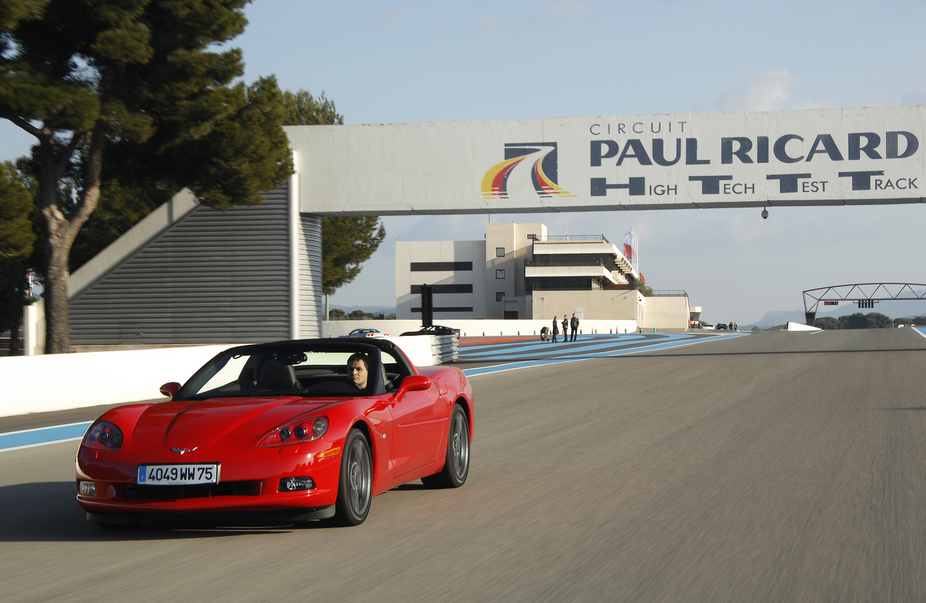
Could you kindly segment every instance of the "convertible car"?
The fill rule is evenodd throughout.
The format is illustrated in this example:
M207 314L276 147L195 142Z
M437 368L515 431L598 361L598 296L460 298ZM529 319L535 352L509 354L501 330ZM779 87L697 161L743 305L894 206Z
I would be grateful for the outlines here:
M428 488L458 488L467 480L474 413L472 386L456 367L415 367L395 344L385 339L360 338L286 341L230 348L213 358L184 384L168 383L160 389L170 400L152 403L130 404L107 411L91 425L82 440L76 461L78 501L90 520L106 528L118 524L241 516L258 521L300 521L320 519L340 525L358 525L367 518L374 495L419 478Z

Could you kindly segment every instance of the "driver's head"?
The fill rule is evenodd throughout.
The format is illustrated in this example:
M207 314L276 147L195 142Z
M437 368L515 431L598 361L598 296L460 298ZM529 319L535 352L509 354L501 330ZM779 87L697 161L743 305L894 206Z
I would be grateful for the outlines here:
M347 363L348 374L358 388L365 389L367 384L368 374L368 363L366 354L358 352L350 356Z

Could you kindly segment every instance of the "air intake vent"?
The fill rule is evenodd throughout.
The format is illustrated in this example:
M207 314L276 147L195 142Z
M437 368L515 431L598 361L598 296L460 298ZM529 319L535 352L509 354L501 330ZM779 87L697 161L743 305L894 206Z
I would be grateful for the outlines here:
M123 493L126 498L162 500L175 500L197 498L206 498L222 496L253 496L257 494L257 481L241 481L239 482L224 482L216 484L204 484L169 486L160 486L129 484L124 485Z

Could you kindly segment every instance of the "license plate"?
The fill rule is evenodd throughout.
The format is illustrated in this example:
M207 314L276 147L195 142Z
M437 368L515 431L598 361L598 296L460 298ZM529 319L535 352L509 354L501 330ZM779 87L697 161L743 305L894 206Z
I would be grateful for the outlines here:
M196 484L218 483L219 469L218 464L172 464L168 465L142 465L138 467L137 484L156 485L173 485Z

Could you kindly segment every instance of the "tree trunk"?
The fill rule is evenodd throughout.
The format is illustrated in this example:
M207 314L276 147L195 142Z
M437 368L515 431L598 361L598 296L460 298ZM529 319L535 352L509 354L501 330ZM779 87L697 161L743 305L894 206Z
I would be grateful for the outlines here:
M46 243L46 284L43 296L45 301L46 340L45 354L71 353L70 337L68 286L69 280L68 257L70 246L59 236L50 233ZM63 218L59 221L57 231L67 231L68 221Z
M69 277L69 253L79 231L97 205L100 194L100 178L102 163L102 154L105 137L99 125L91 135L89 150L84 167L84 184L70 217L65 216L59 205L59 185L60 179L78 145L81 135L75 134L65 150L59 151L55 148L54 131L45 130L40 138L39 153L40 176L39 193L47 228L45 245L46 257L45 309L46 337L45 354L71 353L68 291Z

